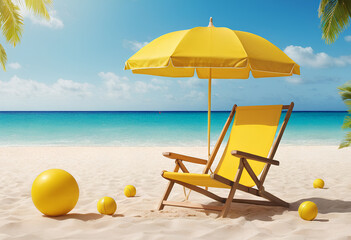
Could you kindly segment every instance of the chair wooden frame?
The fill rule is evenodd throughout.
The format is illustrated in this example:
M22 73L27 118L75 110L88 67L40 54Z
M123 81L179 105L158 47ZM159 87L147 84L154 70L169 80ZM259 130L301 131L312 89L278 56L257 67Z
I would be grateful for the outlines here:
M221 197L203 188L190 184L174 180L166 179L170 181L164 194L161 201L158 206L158 210L162 210L166 206L174 206L208 210L221 211L220 216L225 218L230 210L230 206L232 202L261 205L289 207L289 204L265 190L263 185L271 165L279 165L279 162L273 159L278 147L292 112L294 105L292 101L290 105L283 105L282 109L287 109L287 113L269 154L268 158L263 157L240 151L234 150L230 153L235 156L240 157L240 161L237 173L233 181L216 174L211 174L211 178L229 186L230 190L227 198ZM205 165L204 174L208 174L211 166L216 156L222 142L231 123L235 113L237 105L234 105L232 110L225 124L218 140L208 160L197 158L169 152L163 153L164 156L175 160L175 165L174 172L178 172L180 168L185 173L190 173L182 161ZM184 202L167 201L171 191L175 183L176 183L224 204L221 206L206 205ZM267 199L269 201L261 200L234 199L234 196L237 189L248 193L257 196ZM261 174L260 179L255 175L247 159L263 162L266 164ZM245 168L253 180L256 184L256 188L242 185L239 182L242 173ZM163 172L161 174L163 177Z

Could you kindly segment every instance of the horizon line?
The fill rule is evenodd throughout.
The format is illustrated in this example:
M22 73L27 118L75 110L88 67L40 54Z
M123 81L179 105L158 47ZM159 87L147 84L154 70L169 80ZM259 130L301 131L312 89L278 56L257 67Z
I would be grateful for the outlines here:
M112 112L110 113L117 112L143 112L147 113L148 112L153 113L153 112L157 113L166 112L170 113L171 112L197 112L201 113L202 112L206 113L209 111L203 110L4 110L6 111L0 110L0 113L9 113L24 112L22 113L28 112L26 113L45 112L50 113L50 112L54 113L65 112L69 113L70 112L84 112L89 113L89 112L93 113L97 113L102 112L100 113L105 113ZM343 112L347 113L349 111L345 110L295 110L292 112ZM230 112L232 111L226 110L214 110L210 112ZM283 112L284 112L288 111L284 109Z

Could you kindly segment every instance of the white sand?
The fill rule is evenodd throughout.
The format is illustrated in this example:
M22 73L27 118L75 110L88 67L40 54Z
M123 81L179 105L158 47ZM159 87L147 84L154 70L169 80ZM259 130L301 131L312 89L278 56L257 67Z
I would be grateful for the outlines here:
M144 148L90 147L0 147L0 239L181 239L327 239L351 239L351 148L340 150L335 146L281 146L275 158L280 161L280 167L272 166L266 181L266 190L291 203L290 209L239 204L233 203L228 218L221 219L216 212L170 207L166 207L161 213L155 210L168 182L159 175L162 170L174 170L174 161L163 157L161 153L166 150L205 158L207 148L153 147ZM71 173L77 179L80 189L80 197L77 205L68 216L53 218L44 217L32 204L30 192L32 182L39 173L49 168L61 168ZM309 222L299 218L297 210L299 203L306 200L314 201L318 205L319 213L315 221ZM97 213L96 204L102 196L110 196L116 199L118 207L115 216L104 216ZM126 184L136 185L137 197L127 198L122 194ZM190 200L195 202L210 203L214 201L192 192ZM176 187L170 200L182 200L184 196L182 187ZM325 189L313 189L312 184L315 178L325 179ZM202 167L187 163L192 171L201 172ZM236 196L243 197L248 196L239 191ZM218 193L227 194L228 190L222 189Z

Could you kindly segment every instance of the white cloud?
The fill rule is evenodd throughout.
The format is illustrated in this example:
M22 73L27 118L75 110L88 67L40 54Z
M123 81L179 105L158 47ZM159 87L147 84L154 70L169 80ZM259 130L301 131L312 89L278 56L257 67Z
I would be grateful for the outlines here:
M158 90L161 88L158 86L154 85L150 83L148 83L141 81L137 81L135 84L135 90L138 92L144 93L149 91L150 90Z
M204 93L199 91L193 90L191 92L185 95L185 99L187 99L193 101L198 101L203 99L205 95Z
M22 79L18 77L15 75L8 81L0 81L0 93L4 95L12 95L22 97L32 97L40 95L49 94L50 90L50 89L46 84L42 83L29 79Z
M65 26L64 25L63 21L59 18L57 16L57 12L54 10L49 10L50 20L45 20L47 19L38 16L33 13L32 12L25 9L21 9L22 14L23 12L23 17L26 18L30 19L33 24L35 24L51 28L56 29L61 29Z
M169 84L170 82L170 80L164 79L154 78L150 80L152 81L151 82L154 84L161 85L161 86L165 86Z
M186 80L179 80L177 81L180 86L184 88L190 88L199 87L203 85L204 84L204 80L202 80L196 77L191 77L193 78L190 78Z
M127 77L121 77L112 72L100 72L98 75L103 79L105 86L107 90L107 95L110 97L119 97L127 99L131 97L130 96L132 91L139 93L145 93L150 91L167 90L168 88L168 80L162 80L155 78L151 79L151 80L131 82Z
M10 63L7 65L11 68L16 70L21 68L21 65L17 62L12 62L14 63Z
M313 49L311 47L307 47L295 46L291 45L287 47L286 47L284 51L286 54L296 62L302 66L306 66L314 68L340 67L346 66L347 65L351 65L351 55L349 56L332 57L327 54L323 52L318 53L314 53Z
M130 88L129 79L126 77L121 77L111 72L101 72L98 74L104 81L105 86L107 89L107 95L110 97L114 97L129 98L130 96Z
M91 91L92 85L85 83L80 83L70 80L58 79L54 84L50 85L33 80L29 79L22 79L15 75L8 81L0 81L0 94L5 95L21 97L30 98L44 96L66 96L66 95L82 97L91 95Z
M136 52L149 43L150 42L142 42L131 40L124 40L124 43L123 44L125 48L128 48Z
M344 39L345 41L350 42L351 42L351 35L347 35L349 36L345 36Z
M299 76L290 76L292 77L287 77L286 76L285 81L292 84L318 84L319 86L322 84L324 84L340 82L340 78L338 77L317 76L311 77L303 77L303 78Z
M285 78L286 82L294 84L299 84L303 82L301 77L297 77L293 76L291 77L289 77Z
M160 90L164 89L164 90L168 89L168 87L163 85L164 84L159 85L157 84L153 84L151 80L151 82L140 81L137 81L135 84L135 88L137 92L139 92L144 93L149 91L150 90Z
M136 81L135 84L135 88L137 92L145 93L151 90L167 90L168 88L168 82L167 80L163 80L156 78L154 78L150 80L152 81L147 82L145 81Z
M49 84L29 79L24 79L15 75L8 81L0 81L0 95L30 98L35 97L45 97L49 96L64 97L68 96L79 97L89 97L99 92L99 95L106 93L107 97L117 97L123 99L129 99L132 94L164 90L165 92L168 88L168 80L162 80L155 78L149 80L132 82L125 76L121 77L112 72L101 72L97 75L103 80L102 86L97 86L84 82L82 83L60 78L56 82Z
M72 81L73 80L58 79L58 81L57 82L53 84L52 89L53 87L54 92L59 93L65 94L68 93L79 96L83 97L85 96L89 96L91 95L91 91L92 85L88 83L80 83Z
M166 99L171 100L172 100L172 101L176 99L174 96L175 95L169 94L167 94L165 95Z

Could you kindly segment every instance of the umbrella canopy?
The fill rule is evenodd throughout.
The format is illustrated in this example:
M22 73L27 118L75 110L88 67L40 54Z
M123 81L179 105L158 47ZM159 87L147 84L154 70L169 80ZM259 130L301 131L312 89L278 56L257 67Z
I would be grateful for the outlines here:
M171 77L193 77L196 69L197 76L201 79L209 79L209 98L208 131L208 150L210 139L210 117L211 95L211 79L248 79L251 71L252 76L256 78L290 76L294 74L300 74L300 67L282 51L277 47L265 39L261 37L251 33L233 30L223 27L214 27L212 21L211 17L209 27L197 27L187 30L172 32L164 35L154 40L142 48L129 59L125 62L125 70L131 70L136 74L144 74Z
M164 35L154 40L141 49L125 62L125 69L131 69L133 73L172 77L193 77L196 68L197 76L201 79L208 79L209 77L217 79L248 79L251 71L254 78L289 76L300 73L299 66L282 51L277 47L265 39L261 37L251 33L233 30L223 27L197 27L187 30L172 32Z

